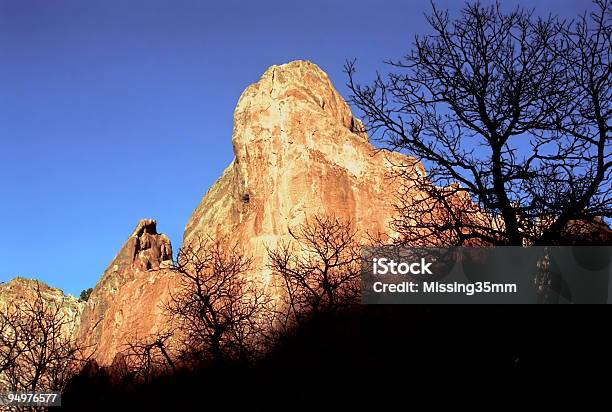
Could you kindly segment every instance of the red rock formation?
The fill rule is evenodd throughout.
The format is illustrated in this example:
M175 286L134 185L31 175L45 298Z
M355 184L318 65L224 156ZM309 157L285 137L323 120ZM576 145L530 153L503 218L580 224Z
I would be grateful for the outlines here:
M252 255L256 269L252 275L265 282L269 281L266 246L273 247L289 235L289 228L303 223L308 217L318 214L331 215L352 222L361 233L394 235L389 225L395 213L394 196L400 190L397 181L388 178L396 165L405 164L413 165L415 174L424 175L424 168L412 158L383 150L376 150L369 142L360 122L353 117L348 106L332 85L327 75L313 63L296 61L280 66L273 66L265 72L258 82L248 87L241 96L235 110L232 140L235 158L222 175L207 192L186 225L183 242L189 244L199 237L229 236L243 246L247 254ZM95 359L102 365L109 365L128 339L162 330L167 322L161 307L177 283L173 275L165 268L172 256L170 241L163 235L157 234L155 220L142 220L102 276L81 314L80 342L95 349ZM415 198L422 194L409 192L407 198Z
M424 173L423 167L412 158L383 150L376 150L369 142L360 122L353 117L348 106L332 85L327 75L315 64L304 61L295 61L284 65L270 67L257 82L246 89L240 98L234 113L233 144L235 159L205 195L187 224L184 235L184 244L188 244L198 237L231 235L232 239L238 240L253 258L264 281L269 280L265 269L267 262L266 246L274 247L281 239L288 237L288 229L302 223L307 218L316 214L330 215L353 222L356 228L364 234L390 233L389 224L395 211L393 197L398 189L396 182L387 178L395 164L415 164L414 173Z
M42 333L40 320L37 316L43 316L42 325L50 325L59 326L61 335L73 341L78 333L81 312L84 304L74 296L64 294L61 290L50 287L41 281L17 277L6 283L0 283L0 312L2 316L19 314L17 324L21 324L30 333ZM16 363L21 371L28 376L31 356L39 354L40 346L27 344L28 340L24 340L24 335L17 334L21 349L27 348L26 352L21 352L16 359ZM2 370L4 365L0 365L0 391L9 390L14 382L7 377ZM11 326L15 324L10 322L11 328L6 323L0 332L4 338L13 338L15 331ZM57 336L54 332L46 330L47 334L46 338L41 336L37 343L56 343L50 336ZM61 352L48 346L46 356L56 355ZM49 378L53 374L44 372L39 378L39 384ZM0 353L16 355L14 351L6 351L6 347L0 346ZM4 361L5 357L0 355L0 363ZM45 358L48 362L51 358Z
M21 277L17 277L6 283L0 283L0 308L4 308L7 304L11 304L27 301L31 302L35 300L39 289L43 301L47 304L53 305L52 307L60 306L65 321L70 322L65 325L66 333L73 334L78 333L80 320L80 316L84 303L72 295L66 295L60 290L49 286L41 281L29 279Z
M256 269L252 276L268 281L266 246L273 247L282 239L288 237L289 228L301 223L310 216L325 214L352 221L363 234L389 233L389 224L394 213L392 194L398 190L393 181L387 178L395 164L415 163L414 173L424 174L422 166L406 156L386 151L377 151L369 142L360 122L353 117L348 106L332 85L327 75L314 64L302 60L269 68L258 82L248 87L241 96L235 111L232 141L235 159L206 194L188 222L184 234L184 243L188 244L198 237L231 235L254 259ZM177 280L165 268L172 256L170 241L163 235L157 234L155 220L142 220L102 276L81 313L79 341L95 350L95 359L102 365L109 365L129 339L160 331L167 324L162 308Z
M155 220L141 220L135 229L106 270L93 291L81 315L80 342L95 349L95 359L102 365L110 364L116 353L120 352L127 340L133 337L153 332L159 327L163 327L164 321L160 303L165 300L172 282L172 275L162 268L172 260L172 251L170 241L165 235L157 233Z

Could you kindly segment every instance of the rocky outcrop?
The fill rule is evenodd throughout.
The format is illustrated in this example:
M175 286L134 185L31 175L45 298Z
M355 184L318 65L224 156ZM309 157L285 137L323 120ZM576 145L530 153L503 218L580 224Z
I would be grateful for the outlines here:
M127 341L137 336L153 332L164 324L161 302L165 301L172 282L171 275L164 267L170 263L172 258L172 248L169 240L165 235L157 233L155 220L141 220L99 280L83 310L79 335L80 343L95 350L95 359L101 364L109 364Z
M351 221L362 234L390 234L389 224L394 213L393 195L398 189L395 182L388 178L394 167L401 164L414 165L414 173L424 174L422 166L413 159L397 153L376 149L371 145L360 121L353 117L348 106L332 85L327 75L315 64L305 61L296 61L280 66L273 66L266 71L257 83L251 85L242 94L235 109L232 139L235 158L217 182L208 191L186 225L183 242L186 246L199 237L216 237L229 236L240 243L253 258L262 280L269 281L266 247L274 247L280 240L289 237L288 229L304 222L306 218L317 214L328 215Z
M253 275L268 285L272 280L267 265L267 249L289 238L289 229L316 215L327 215L350 221L364 238L378 235L396 237L390 225L395 213L395 195L402 193L402 199L417 199L422 193L400 186L398 179L389 178L398 166L408 166L407 178L412 173L424 177L425 170L414 158L375 148L371 145L360 121L354 118L348 106L319 67L307 61L296 61L268 69L259 80L244 91L235 109L232 141L235 158L204 196L186 225L182 244L188 245L202 238L228 237L239 244L254 261ZM142 220L105 271L86 304L40 283L46 300L61 302L74 317L80 343L95 351L94 358L101 365L109 365L129 340L163 330L168 321L161 308L179 282L167 268L172 258L171 243L165 235L158 234L155 220ZM0 304L33 296L35 282L19 278L0 286ZM573 224L573 228L591 238L596 229L607 242L612 238L609 229L601 229L603 222L596 221L585 225ZM122 358L118 357L115 365L121 364Z
M608 225L603 219L597 217L589 220L570 220L561 233L561 239L559 243L563 245L608 245L612 244L612 231Z
M389 225L395 209L390 194L398 190L388 176L394 167L401 164L415 163L414 173L424 173L423 168L412 159L396 153L377 150L371 145L361 123L353 117L348 106L319 67L305 60L269 68L258 82L248 87L241 96L235 110L232 140L235 159L206 194L188 222L184 234L184 244L188 245L199 238L232 236L254 260L254 275L264 282L269 282L266 247L274 247L280 240L289 237L289 228L302 223L311 215L330 215L351 221L362 234L389 234ZM128 339L161 330L167 322L163 315L162 306L177 283L170 271L163 270L164 262L171 258L170 242L162 235L157 235L154 221L142 221L113 261L94 290L83 312L80 335L82 342L95 347L97 362L109 365Z
M72 295L66 295L60 290L49 286L41 281L21 277L17 277L8 282L0 284L0 308L5 308L11 305L19 305L23 302L28 302L32 303L36 300L39 293L42 300L43 304L55 309L59 307L61 311L62 320L65 324L63 329L67 334L76 336L79 330L81 315L84 303Z
M57 354L50 344L59 343L50 337L57 337L57 331L65 341L77 339L83 302L71 295L65 295L61 290L51 287L40 281L21 277L17 277L8 282L0 284L0 332L4 339L0 339L0 390L8 390L14 387L14 380L10 379L5 373L2 362L7 359L8 354L17 355L9 365L16 365L8 370L27 372L31 362L30 357L39 353L41 343L47 343L47 354L52 353ZM5 338L10 342L16 337L21 344L19 346L22 352L6 350L12 346L2 347ZM38 336L35 344L31 344L31 336ZM53 331L47 329L52 325ZM8 318L12 320L5 323ZM15 330L19 331L15 336ZM46 378L40 377L41 381Z
M253 259L255 269L252 275L266 283L272 280L267 265L267 247L275 247L280 241L289 237L289 229L316 215L327 215L350 221L364 237L380 234L393 236L389 225L395 212L393 196L399 189L395 180L388 178L396 166L410 164L415 174L424 174L423 167L413 159L397 153L376 149L371 145L360 121L354 118L348 106L319 67L307 61L297 61L269 68L257 82L246 89L240 98L235 110L232 140L235 158L219 179L207 192L187 223L183 241L186 246L200 238L231 236ZM105 271L82 310L78 341L95 351L94 358L101 365L109 365L129 340L162 330L168 321L164 315L162 306L177 285L177 278L166 268L173 256L168 237L157 233L155 220L142 220Z

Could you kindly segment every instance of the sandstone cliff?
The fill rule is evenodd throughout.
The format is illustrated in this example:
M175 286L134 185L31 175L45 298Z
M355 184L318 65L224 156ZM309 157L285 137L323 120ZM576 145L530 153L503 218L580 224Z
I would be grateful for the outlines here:
M353 117L348 106L332 85L327 75L315 64L305 61L295 61L281 66L273 66L266 71L257 83L251 85L242 94L235 109L232 139L235 158L219 179L207 192L186 225L183 242L187 245L198 237L214 237L230 235L242 244L248 253L252 254L263 280L268 282L266 246L274 247L281 239L288 237L288 228L298 225L308 217L317 214L331 215L345 220L349 218L362 234L389 234L389 224L394 213L393 195L398 189L388 177L394 165L415 163L414 159L395 153L375 149L370 143L361 123ZM419 163L415 168L415 173L425 173Z
M282 239L288 237L290 228L317 214L331 215L344 219L350 219L363 234L389 233L389 224L395 210L390 194L398 189L388 177L394 165L415 161L399 154L376 150L370 143L361 123L353 117L348 106L319 67L305 60L269 68L258 82L248 87L241 96L235 110L232 138L235 159L205 195L186 225L183 242L186 246L199 237L219 237L229 235L243 246L246 253L253 256L256 271L252 274L265 282L269 281L266 246L273 247ZM158 270L171 255L170 242L162 235L157 235L154 221L142 221L111 264L94 290L83 312L80 335L83 343L95 346L97 362L108 365L129 338L159 331L165 324L161 306L176 283L169 271ZM425 173L419 164L414 173Z
M167 298L167 294L172 283L170 274L162 268L172 260L172 251L170 241L165 235L157 233L155 220L141 220L137 226L99 280L82 312L79 336L80 343L95 349L95 358L101 364L110 364L115 355L129 339L135 336L151 333L164 324L161 303Z
M21 302L32 302L36 300L38 291L40 291L41 298L44 303L54 308L59 306L63 315L63 320L67 322L65 326L66 333L71 334L77 334L79 329L80 321L80 316L84 303L72 295L66 295L60 290L49 286L41 281L29 279L21 277L17 277L8 282L0 284L0 308L4 308L10 304L19 304Z
M361 123L353 117L348 106L319 67L307 61L296 61L283 65L270 67L258 81L243 92L235 109L232 139L235 158L219 179L207 192L187 223L183 241L186 246L200 237L219 237L229 235L243 246L245 252L253 257L255 269L253 276L266 282L270 281L266 249L289 237L289 228L301 224L309 217L319 214L332 216L351 221L363 236L379 234L391 235L389 224L395 212L392 197L399 189L394 181L388 178L396 164L415 164L414 173L424 174L423 168L412 159L400 154L376 149L371 145ZM177 283L171 272L163 269L173 257L168 237L157 233L155 220L142 220L105 271L82 310L78 335L80 343L91 347L95 352L94 358L102 365L108 365L129 339L159 331L168 323L163 314L162 306Z
M59 331L63 337L74 339L78 333L81 313L84 304L74 296L64 294L61 290L50 287L41 281L17 277L6 283L0 283L0 308L3 318L8 314L13 320L2 328L3 338L13 339L16 325L22 325L17 329L22 333L27 330L27 336L32 333L38 336L43 330L40 325L60 327ZM22 339L20 347L35 350L23 352L15 359L17 365L27 371L30 364L30 356L37 354L36 350L41 348L35 344L28 346L29 339L25 338L20 334ZM0 390L7 390L12 387L10 380L3 370L0 374ZM0 347L0 351L6 356L10 352L14 356L16 352L8 351L6 347ZM48 336L55 336L52 331L44 329ZM40 338L48 343L58 343L50 337L48 341ZM0 356L0 362L7 358ZM0 370L2 370L5 365L0 365ZM19 313L18 318L12 316ZM42 319L37 316L44 315ZM47 351L53 351L49 347Z
M269 68L258 81L244 91L235 109L232 141L235 158L204 196L186 225L182 244L188 245L201 237L229 237L243 246L245 252L253 257L256 270L252 275L265 282L270 282L266 249L289 237L289 229L302 223L309 217L319 214L351 220L362 236L379 234L395 236L389 225L395 213L394 196L402 190L390 176L397 165L413 165L413 174L425 175L423 167L412 158L396 153L375 149L370 143L361 123L353 117L348 106L319 67L307 61L297 61ZM142 220L105 271L85 305L71 296L65 299L66 310L75 317L79 341L95 350L95 358L101 365L108 365L129 339L162 330L167 322L161 307L177 284L174 274L165 269L172 257L171 244L167 237L157 233L155 220ZM32 296L34 282L19 278L0 286L0 303ZM58 301L64 297L62 292L41 284L46 299ZM404 199L417 198L421 193L411 190Z

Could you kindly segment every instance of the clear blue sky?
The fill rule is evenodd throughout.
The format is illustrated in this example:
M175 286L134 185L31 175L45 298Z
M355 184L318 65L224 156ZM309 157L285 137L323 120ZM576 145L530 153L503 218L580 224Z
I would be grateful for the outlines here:
M180 244L185 224L204 193L233 158L231 146L232 113L240 93L271 65L308 58L326 70L341 93L347 95L342 67L346 58L357 57L361 74L372 74L385 58L402 56L414 35L426 31L423 13L429 9L429 1L333 0L272 1L88 0L0 0L0 218L0 282L19 276L36 277L73 295L94 284L141 217L158 219L158 229L169 236L176 251ZM521 4L541 12L572 16L591 5L587 0L504 0L505 8ZM461 1L441 0L438 5L456 10Z

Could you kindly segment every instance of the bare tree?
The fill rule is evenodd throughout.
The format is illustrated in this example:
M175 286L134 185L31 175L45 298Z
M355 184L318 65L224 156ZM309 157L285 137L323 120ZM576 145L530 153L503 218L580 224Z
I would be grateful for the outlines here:
M18 340L19 336L13 332L15 326L19 321L19 312L15 310L9 310L9 305L0 312L0 377L6 371L14 367L15 363L24 349L21 344L20 346Z
M258 345L260 321L268 308L270 298L263 287L248 277L252 266L252 259L245 256L237 244L222 240L201 239L179 250L178 256L171 270L179 276L180 282L178 292L172 295L165 307L167 314L175 321L181 348L183 361L210 361L217 362L230 359L247 359L254 353Z
M45 301L38 282L34 299L10 303L0 309L0 388L4 390L19 391L62 391L68 381L78 370L86 360L82 349L73 337L74 318L65 312L63 301L50 302Z
M358 302L361 254L351 223L330 217L316 216L298 227L290 230L293 241L283 244L273 250L269 250L270 266L273 272L281 277L285 288L287 303L292 319L299 323L304 318L324 312L333 312Z
M402 235L398 242L423 245L481 243L506 245L553 244L562 241L564 228L573 221L612 217L610 113L610 1L597 0L597 11L575 23L562 22L553 17L539 18L521 8L505 13L498 4L486 8L477 2L467 4L457 19L452 20L447 12L434 7L427 19L434 34L416 37L411 51L399 61L387 61L391 73L378 75L373 85L360 87L355 80L355 61L346 64L352 103L362 112L368 131L393 149L409 152L428 169L428 176L416 176L410 171L414 165L401 165L398 178L403 179L406 189L400 195L396 228Z
M169 346L169 341L173 335L172 331L154 334L143 338L136 337L132 339L126 344L122 353L128 371L134 373L136 378L146 383L159 374L176 372L176 367Z
M550 131L561 136L556 156L562 156L565 161L549 162L549 175L536 188L543 186L549 187L548 193L560 192L559 196L540 196L547 210L552 211L556 218L550 226L545 228L542 238L543 243L556 240L565 231L572 232L572 221L597 216L610 217L612 206L610 177L612 172L612 146L610 118L612 114L612 99L610 54L612 50L612 2L608 0L594 0L595 9L590 14L585 13L570 24L559 24L561 39L558 47L549 47L559 60L564 72L563 80L571 97L565 100L565 106L553 116L553 127ZM578 222L574 231L579 230L582 225ZM548 161L545 155L535 153Z

